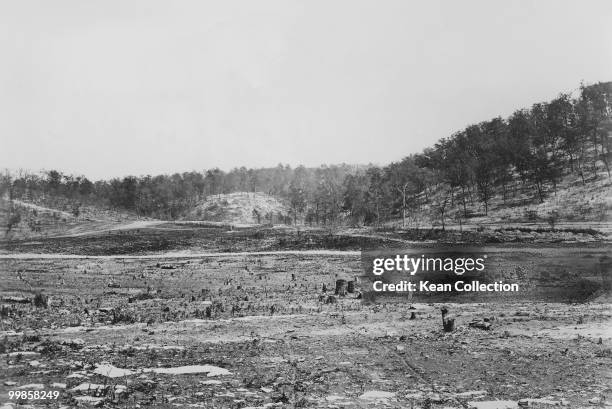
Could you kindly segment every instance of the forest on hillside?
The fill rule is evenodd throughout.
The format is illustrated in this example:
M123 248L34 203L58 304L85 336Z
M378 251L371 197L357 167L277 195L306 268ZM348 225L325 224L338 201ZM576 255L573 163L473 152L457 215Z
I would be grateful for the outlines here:
M371 165L323 165L317 168L295 167L280 164L273 168L249 169L242 167L225 172L218 169L152 176L129 176L109 180L91 181L82 176L67 175L55 170L35 173L25 171L5 172L0 179L0 196L10 200L16 199L69 210L78 215L80 205L88 205L130 212L138 215L163 219L180 219L199 202L212 195L236 192L264 192L284 200L290 209L292 222L325 225L347 220L354 224L379 225L389 220L401 218L405 221L415 211L425 205L436 210L442 216L450 205L463 207L463 217L469 217L468 203L479 202L485 215L493 197L499 196L504 202L516 195L517 187L530 192L532 200L541 202L556 189L560 180L570 173L586 184L601 172L610 177L612 122L612 82L581 86L575 97L570 93L563 93L551 101L534 104L531 108L517 110L508 118L498 117L469 126L441 140L430 148L383 167Z

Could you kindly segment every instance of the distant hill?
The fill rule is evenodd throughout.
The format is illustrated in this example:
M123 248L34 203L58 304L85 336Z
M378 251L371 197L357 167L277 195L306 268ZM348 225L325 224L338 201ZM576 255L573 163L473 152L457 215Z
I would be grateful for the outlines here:
M82 176L64 174L55 170L36 173L21 171L0 173L0 196L16 200L4 213L0 210L0 224L27 233L38 230L37 222L46 223L52 230L69 223L73 214L78 221L103 222L117 218L196 221L215 223L293 224L315 226L399 226L423 228L436 227L480 228L487 225L503 228L523 223L532 228L557 228L564 222L577 229L584 227L610 230L612 166L612 82L600 82L592 85L581 84L579 90L561 93L554 99L518 109L506 118L498 117L467 125L425 149L384 166L324 165L313 167L278 165L272 168L235 168L227 172L215 168L206 170L153 176L128 176L93 182ZM50 212L41 211L41 207L49 208Z
M204 201L196 205L184 218L184 220L191 220L221 222L235 224L247 224L280 223L284 221L288 216L289 211L288 207L275 197L259 192L238 192L234 193L214 195L209 197Z

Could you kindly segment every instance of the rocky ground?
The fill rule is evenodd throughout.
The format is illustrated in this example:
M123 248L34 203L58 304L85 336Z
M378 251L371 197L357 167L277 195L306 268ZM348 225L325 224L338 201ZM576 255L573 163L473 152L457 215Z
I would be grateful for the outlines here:
M355 293L334 297L333 285L337 277L351 277L361 269L359 253L352 251L331 251L312 254L225 254L207 257L149 256L142 258L106 256L87 258L61 257L31 259L7 256L0 260L2 305L0 399L5 408L27 405L51 407L95 406L100 407L203 407L218 408L323 407L328 408L411 407L430 408L607 407L611 406L612 314L609 304L594 300L582 304L500 301L444 304L455 317L455 331L443 332L439 303L416 302L412 304L403 299L359 300L358 294L367 283L361 281ZM44 391L59 391L57 400L9 400L9 391Z
M565 406L570 407L609 406L611 345L610 309L603 305L575 306L549 304L537 306L520 304L499 306L465 305L449 306L459 314L456 332L445 334L440 328L438 306L418 305L411 311L407 305L365 308L355 311L343 311L342 304L316 313L241 317L212 320L194 319L151 324L95 325L5 333L7 352L1 366L5 380L1 390L6 402L7 390L59 390L60 398L54 405L92 404L96 406L217 407L488 407L486 401L505 401L509 408L529 401L531 407ZM485 330L468 327L469 321L495 318L491 329ZM416 319L409 320L410 312L416 312Z

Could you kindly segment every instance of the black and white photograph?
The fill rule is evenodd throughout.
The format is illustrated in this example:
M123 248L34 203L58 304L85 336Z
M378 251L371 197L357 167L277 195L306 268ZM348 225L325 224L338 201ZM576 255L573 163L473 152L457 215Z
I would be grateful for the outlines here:
M145 408L280 409L284 408L531 409L612 409L612 3L608 0L178 0L0 0L0 409Z

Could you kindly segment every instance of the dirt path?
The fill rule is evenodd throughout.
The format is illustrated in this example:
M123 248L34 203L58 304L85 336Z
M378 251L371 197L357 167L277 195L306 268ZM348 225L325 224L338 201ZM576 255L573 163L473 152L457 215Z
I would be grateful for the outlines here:
M71 214L67 212L60 210L45 207L25 202L19 200L13 199L12 202L21 206L29 208L38 212L54 213L58 213L62 215L64 217L73 218L75 217Z
M0 259L116 259L161 259L184 258L228 257L261 256L292 255L343 256L359 256L363 253L358 250L322 250L287 250L265 251L219 252L202 252L178 251L155 254L133 255L126 254L106 255L89 255L67 254L37 253L8 253L0 254ZM571 252L577 252L584 255L586 254L599 255L606 246L598 246L590 248L581 247L555 246L536 247L524 246L486 246L479 249L482 254L529 254L540 255L545 253L549 255L554 254L562 255ZM424 244L420 243L402 242L407 246L414 244ZM156 221L151 221L151 226L155 225Z
M282 255L306 255L329 256L357 256L362 255L360 251L322 250L288 250L286 251L236 252L205 252L201 253L181 252L176 252L148 255L104 255L96 256L84 255L62 254L27 253L13 254L0 254L0 259L159 259L182 258L230 257Z
M140 220L124 224L123 224L110 228L110 230L130 230L135 229L148 228L156 226L167 223L167 222L159 220Z

